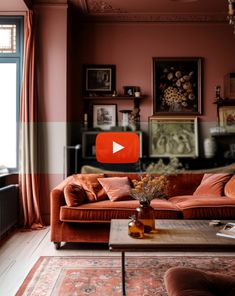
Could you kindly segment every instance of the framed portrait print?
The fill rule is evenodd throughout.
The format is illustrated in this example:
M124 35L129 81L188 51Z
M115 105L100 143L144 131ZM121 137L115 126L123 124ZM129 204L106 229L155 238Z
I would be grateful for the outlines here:
M93 127L95 128L99 128L102 130L110 130L112 126L113 127L116 126L117 116L117 105L115 104L95 104L97 105L93 105Z
M153 100L154 114L171 115L196 115L201 114L202 110L201 109L202 83L202 73L202 58L153 58Z
M150 157L198 157L198 128L197 117L188 117L150 117L149 122L149 151Z
M224 127L226 131L226 132L230 132L235 133L235 106L223 106L219 107L219 120L220 126Z
M83 68L83 94L88 96L90 95L94 95L111 94L115 90L116 84L116 66L114 65L84 65Z

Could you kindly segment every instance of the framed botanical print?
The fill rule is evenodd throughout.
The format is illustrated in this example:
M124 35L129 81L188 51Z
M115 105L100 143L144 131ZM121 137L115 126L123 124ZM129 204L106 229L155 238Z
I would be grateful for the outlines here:
M190 116L184 117L150 117L149 122L149 153L150 157L198 157L198 126L197 117Z
M220 126L224 127L227 133L228 132L234 132L235 134L235 106L223 106L219 107L219 120Z
M83 94L88 96L91 95L96 95L111 94L115 90L116 84L116 66L114 65L84 65L83 68Z
M93 127L95 128L99 128L102 130L110 130L112 126L113 127L116 126L117 116L117 105L115 104L95 104L97 105L93 105Z
M171 115L196 115L201 114L202 79L202 58L153 58L153 100L154 114Z

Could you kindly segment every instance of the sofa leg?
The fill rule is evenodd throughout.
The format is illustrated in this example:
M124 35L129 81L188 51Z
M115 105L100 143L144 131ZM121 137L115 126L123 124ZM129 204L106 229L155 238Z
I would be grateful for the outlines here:
M55 249L58 250L59 250L61 246L61 242L54 242Z

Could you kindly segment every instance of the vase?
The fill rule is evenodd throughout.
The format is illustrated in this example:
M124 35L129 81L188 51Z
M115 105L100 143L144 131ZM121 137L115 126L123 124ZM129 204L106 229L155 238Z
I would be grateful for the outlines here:
M142 222L137 219L135 215L134 214L131 218L131 220L128 224L128 233L131 237L140 239L144 237L144 226Z
M154 209L151 207L150 202L146 201L141 201L139 206L140 207L136 208L137 215L136 216L139 221L143 223L144 227L144 233L149 233L154 230L155 230L155 222Z
M216 151L217 147L216 146L216 142L214 138L213 137L209 137L204 140L204 153L206 158L212 158L216 155Z

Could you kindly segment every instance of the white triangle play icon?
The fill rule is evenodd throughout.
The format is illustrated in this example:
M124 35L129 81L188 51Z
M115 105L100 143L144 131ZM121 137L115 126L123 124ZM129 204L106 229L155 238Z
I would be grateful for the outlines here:
M125 147L119 144L114 141L113 142L113 149L112 150L113 154L114 154L119 151L125 148Z

